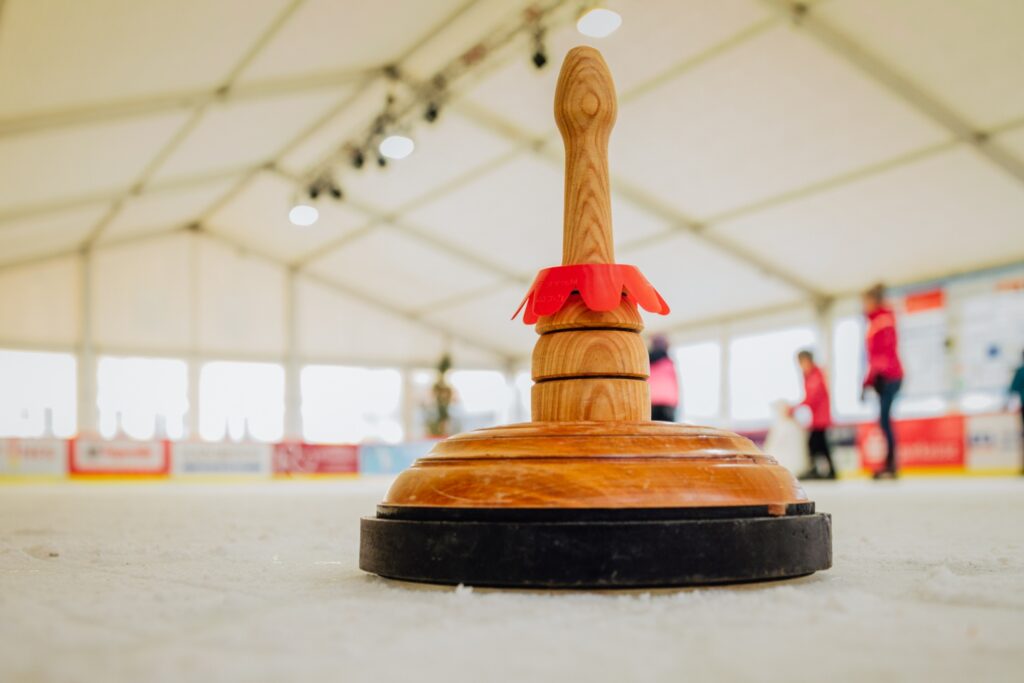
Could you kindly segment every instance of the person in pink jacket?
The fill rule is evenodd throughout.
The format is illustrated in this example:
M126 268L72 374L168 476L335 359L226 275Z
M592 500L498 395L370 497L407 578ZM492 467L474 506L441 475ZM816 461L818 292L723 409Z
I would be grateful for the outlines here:
M667 338L661 335L657 335L652 338L649 350L650 370L649 382L652 407L652 420L669 421L675 421L679 398L679 388L675 365L669 354L669 344Z

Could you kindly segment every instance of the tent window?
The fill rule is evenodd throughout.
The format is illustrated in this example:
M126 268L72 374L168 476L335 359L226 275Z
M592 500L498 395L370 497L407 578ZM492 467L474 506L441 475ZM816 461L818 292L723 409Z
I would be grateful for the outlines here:
M0 349L0 418L0 436L19 437L40 437L47 436L70 437L76 432L76 361L72 354L5 350Z
M276 441L282 439L284 422L284 368L279 364L216 361L204 364L201 368L199 394L199 431L202 439L212 441L228 439L238 441L252 439L260 441Z
M311 365L303 368L301 374L303 434L307 442L356 443L367 441L399 442L405 437L401 420L402 376L398 369L390 368L376 369L343 366Z
M720 420L721 413L721 345L713 340L676 346L672 352L679 378L680 394L681 418L693 422L706 422Z
M186 415L188 411L188 372L186 363L182 360L158 358L131 358L101 357L98 364L98 392L99 426L101 435L108 438L123 434L136 439L168 438L179 439L184 435Z
M504 374L498 371L482 370L458 370L450 373L450 382L455 391L453 414L457 417L461 430L465 431L507 423L513 400L511 388Z
M769 423L772 413L772 404L778 401L795 402L802 396L802 383L795 357L797 352L804 348L813 348L816 338L815 330L808 325L737 337L731 340L729 376L731 420L738 423Z

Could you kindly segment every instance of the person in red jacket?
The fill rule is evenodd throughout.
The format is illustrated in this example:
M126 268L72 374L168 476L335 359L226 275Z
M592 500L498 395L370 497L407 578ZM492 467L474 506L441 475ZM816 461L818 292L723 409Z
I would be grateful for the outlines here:
M827 430L831 423L831 411L829 391L824 374L819 366L815 364L812 351L802 349L796 356L804 378L804 400L791 409L791 413L801 406L805 406L809 409L811 417L809 428L808 445L811 467L801 478L810 479L836 479L836 473L827 436ZM828 469L822 474L818 467L819 458L823 459Z
M661 421L675 421L677 408L679 400L679 388L675 365L669 354L669 343L666 337L657 334L651 340L649 351L650 373L648 380L650 387L650 394L652 406L652 420Z
M875 479L895 478L897 474L896 446L891 417L893 403L902 385L903 371L898 352L898 341L894 311L885 304L885 290L883 285L879 284L866 291L862 297L865 314L867 318L866 351L868 368L863 384L862 399L869 388L874 389L879 398L879 424L885 438L887 451L884 467L873 475Z

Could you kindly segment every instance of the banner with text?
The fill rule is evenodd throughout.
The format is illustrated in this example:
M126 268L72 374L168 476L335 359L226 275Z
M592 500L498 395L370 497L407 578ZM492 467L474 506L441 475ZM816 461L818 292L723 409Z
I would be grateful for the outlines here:
M898 467L945 468L963 468L965 460L965 421L962 415L894 421ZM883 466L886 454L885 439L877 423L859 424L857 442L862 468L876 470Z
M966 467L972 471L988 471L1001 470L1020 471L1024 463L1024 445L1022 445L1022 427L1020 415L1011 414L988 414L966 417L967 443L967 452Z
M286 442L274 445L273 462L273 473L278 474L354 474L359 472L358 445L311 444L298 442Z
M28 439L6 438L0 440L0 475L57 476L62 476L67 473L68 451L68 442L62 439L47 438L41 439Z
M249 443L176 442L172 446L173 473L177 476L202 475L237 475L270 476L273 448L271 444L253 442Z
M80 437L69 441L69 470L72 475L133 475L137 476L168 475L170 471L170 443L165 441L144 442L122 439L109 441L91 437Z

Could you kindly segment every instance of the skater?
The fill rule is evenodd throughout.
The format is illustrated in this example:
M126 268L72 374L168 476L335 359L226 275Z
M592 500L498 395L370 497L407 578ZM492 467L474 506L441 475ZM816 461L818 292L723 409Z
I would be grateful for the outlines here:
M893 402L902 385L903 369L899 358L895 314L885 303L885 287L879 283L862 294L864 311L867 318L866 349L868 368L863 384L862 398L866 397L868 388L875 390L879 400L879 424L886 441L886 457L884 467L873 474L874 479L896 478L898 474L895 439L891 417Z
M1016 369L1011 383L1008 389L1008 396L1006 405L1006 409L1009 410L1012 397L1015 394L1018 400L1018 408L1020 412L1022 420L1022 428L1021 432L1022 440L1022 461L1021 474L1024 475L1024 357L1022 357L1022 364Z
M669 354L669 344L667 338L662 335L657 335L652 338L649 350L650 371L649 380L652 407L651 420L675 422L679 396L679 388L675 365Z
M808 451L810 459L810 469L799 478L806 479L836 479L836 473L827 436L827 430L831 423L831 412L829 391L822 369L815 364L813 354L810 350L801 350L796 356L804 378L804 401L790 408L791 416L799 406L805 406L809 409L811 416L808 435ZM826 468L823 473L818 462L823 462Z

